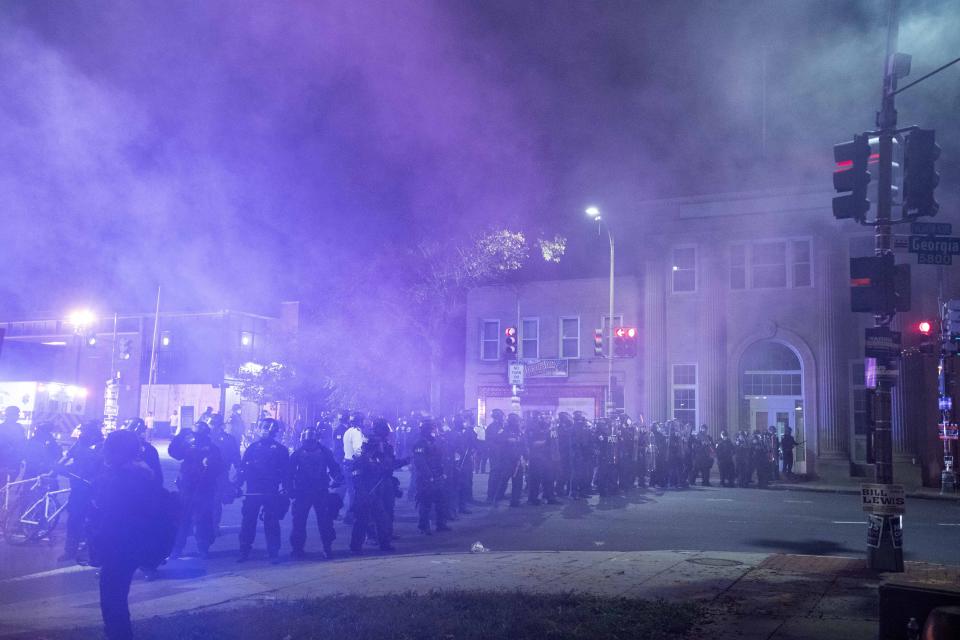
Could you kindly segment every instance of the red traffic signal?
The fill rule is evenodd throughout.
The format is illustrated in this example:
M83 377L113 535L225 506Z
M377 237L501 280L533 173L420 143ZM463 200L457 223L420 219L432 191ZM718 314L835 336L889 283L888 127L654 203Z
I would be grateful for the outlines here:
M599 357L603 355L603 329L594 329L594 354Z
M927 320L923 320L916 324L916 330L921 334L925 336L930 336L933 331L933 323Z
M505 328L505 350L508 355L517 355L517 328L512 326Z
M634 357L637 353L637 340L638 332L635 327L616 327L614 330L614 355L617 357Z

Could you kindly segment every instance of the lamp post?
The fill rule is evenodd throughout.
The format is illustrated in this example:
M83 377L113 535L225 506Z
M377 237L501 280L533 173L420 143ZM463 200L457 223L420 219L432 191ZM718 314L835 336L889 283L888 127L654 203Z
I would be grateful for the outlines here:
M595 206L590 206L585 209L586 215L598 223L598 234L600 226L606 229L609 242L610 253L609 258L609 307L607 339L608 379L606 398L604 413L608 416L613 413L612 377L613 350L614 294L614 272L615 258L614 239L608 223L602 217L599 208Z

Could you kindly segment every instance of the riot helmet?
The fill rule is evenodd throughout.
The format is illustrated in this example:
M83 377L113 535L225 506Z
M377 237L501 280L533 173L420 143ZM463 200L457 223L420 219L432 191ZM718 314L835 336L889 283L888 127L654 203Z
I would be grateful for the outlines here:
M267 417L261 420L258 427L262 437L266 439L278 439L283 430L282 425L277 419Z

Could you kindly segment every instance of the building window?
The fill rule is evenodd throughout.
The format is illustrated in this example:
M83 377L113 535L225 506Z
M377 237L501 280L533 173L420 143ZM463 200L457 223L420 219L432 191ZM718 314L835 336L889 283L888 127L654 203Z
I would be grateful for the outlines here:
M746 245L732 245L730 248L730 285L731 289L745 289L747 277L746 268Z
M672 371L672 380L673 418L685 424L695 425L697 421L697 370L695 364L675 364Z
M560 336L561 338L560 351L561 358L568 359L576 359L580 357L580 322L579 317L564 317L560 319Z
M692 292L696 290L696 251L695 247L682 247L673 249L672 278L673 292Z
M793 240L791 243L791 253L793 284L794 287L807 287L812 285L810 240Z
M812 264L810 239L784 240L758 242L750 244L738 244L730 246L730 289L739 290L749 288L771 288L804 287L812 286Z
M521 357L525 359L539 359L539 318L523 318L521 325Z
M756 243L752 245L751 280L753 288L785 288L787 283L786 258L786 242L766 242L764 243Z
M797 372L772 372L768 371L758 372L748 372L744 373L743 381L744 389L744 395L753 396L802 396L802 389L801 374Z
M248 350L253 349L254 339L254 333L246 331L240 331L240 345L241 349Z
M500 324L499 320L482 320L481 343L481 360L490 361L495 361L500 359Z

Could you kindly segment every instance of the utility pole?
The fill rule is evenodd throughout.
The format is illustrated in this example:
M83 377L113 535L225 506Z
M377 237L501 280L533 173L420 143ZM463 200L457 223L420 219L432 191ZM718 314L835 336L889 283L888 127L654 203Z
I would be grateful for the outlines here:
M892 187L893 139L896 134L897 114L895 107L895 96L897 80L896 60L899 22L899 0L890 0L889 7L882 104L876 122L879 132L878 193L875 232L875 256L880 257L892 254ZM881 485L891 485L893 480L892 431L892 394L893 380L890 376L885 375L877 377L877 386L874 398L874 418L875 482ZM879 571L900 572L904 570L902 544L901 517L897 515L872 515L880 528L878 546L868 545L868 568ZM884 328L890 324L894 313L875 316L875 327ZM895 545L895 530L900 537Z

